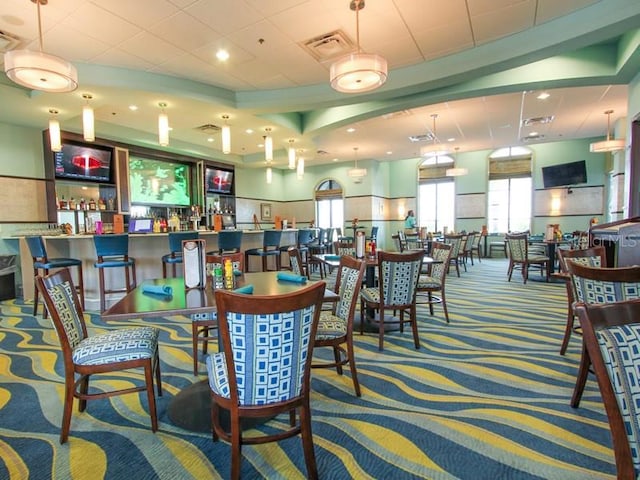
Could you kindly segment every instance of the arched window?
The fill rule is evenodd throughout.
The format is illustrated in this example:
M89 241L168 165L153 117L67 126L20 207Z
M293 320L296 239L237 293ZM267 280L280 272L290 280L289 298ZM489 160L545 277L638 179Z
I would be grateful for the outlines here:
M316 211L316 226L322 228L342 228L344 224L344 208L343 191L341 186L336 180L324 180L318 186L315 191Z
M455 196L455 189L454 178L446 176L446 169L452 167L455 160L448 155L430 157L424 160L419 168L418 209L418 225L432 232L443 231L445 226L450 230L454 230L455 212L454 206Z

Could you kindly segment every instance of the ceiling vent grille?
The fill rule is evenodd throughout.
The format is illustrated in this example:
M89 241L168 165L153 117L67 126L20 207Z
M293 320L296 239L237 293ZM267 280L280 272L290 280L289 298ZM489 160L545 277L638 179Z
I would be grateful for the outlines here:
M548 116L535 117L524 119L523 118L522 125L526 127L529 126L538 125L552 123L555 117L552 115Z
M433 141L436 137L430 132L426 134L415 135L411 135L408 137L410 141L414 143L418 142L422 142Z
M353 52L355 48L354 42L341 30L337 30L305 41L300 44L312 57L321 62L328 61L347 54Z
M205 124L194 128L197 130L209 134L219 132L222 128L218 126L213 124Z
M521 139L523 142L527 142L536 140L540 140L545 138L545 135L543 134L539 134L535 133L537 134L531 134L521 138Z
M0 30L0 52L5 53L14 49L19 45L20 39L17 37L4 31Z

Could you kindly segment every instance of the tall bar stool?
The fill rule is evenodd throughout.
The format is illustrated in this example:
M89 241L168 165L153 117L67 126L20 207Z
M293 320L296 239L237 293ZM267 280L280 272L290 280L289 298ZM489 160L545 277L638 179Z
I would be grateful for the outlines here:
M163 255L162 260L163 278L167 278L167 265L171 265L174 278L176 275L176 264L183 264L182 251L182 241L199 239L199 233L196 231L186 231L184 232L170 232L168 235L170 253Z
M34 276L34 303L33 316L37 315L38 301L39 293L35 279L39 274L41 269L45 275L48 275L50 270L68 267L78 267L78 282L76 285L81 301L84 310L84 289L83 280L82 261L74 258L49 258L47 254L45 244L42 236L30 236L25 238L33 260ZM47 308L43 309L43 318L47 318Z
M242 230L221 230L217 235L218 249L215 251L207 252L207 254L217 254L221 255L225 253L236 253L241 251L241 247L243 234Z
M249 269L249 258L252 256L258 256L262 258L262 271L267 271L267 260L270 256L275 258L276 266L276 270L281 270L280 254L280 250L279 250L282 232L281 230L265 230L263 236L263 248L256 248L245 250L245 268L247 272Z
M94 242L98 260L94 263L94 267L98 268L99 276L100 300L100 307L101 311L105 311L105 298L107 294L130 292L135 288L136 282L135 259L129 257L128 252L128 234L118 234L114 235L98 235L94 236ZM107 268L125 268L125 287L120 289L105 289L105 283L104 270Z

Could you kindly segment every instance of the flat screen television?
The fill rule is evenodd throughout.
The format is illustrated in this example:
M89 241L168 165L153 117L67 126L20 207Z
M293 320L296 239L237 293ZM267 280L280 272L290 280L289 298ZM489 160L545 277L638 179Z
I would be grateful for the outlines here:
M222 169L206 168L205 181L206 179L206 193L215 193L228 194L232 193L233 183L233 171L223 170Z
M55 178L96 182L109 183L113 183L112 172L112 164L113 148L69 142L63 143L61 151L54 153Z
M587 182L586 162L583 160L574 162L542 167L542 173L544 188L549 188L565 186L570 186L585 183Z
M170 206L183 207L191 205L190 190L190 172L191 166L187 164L130 156L129 161L129 179L131 203L135 205L158 206Z

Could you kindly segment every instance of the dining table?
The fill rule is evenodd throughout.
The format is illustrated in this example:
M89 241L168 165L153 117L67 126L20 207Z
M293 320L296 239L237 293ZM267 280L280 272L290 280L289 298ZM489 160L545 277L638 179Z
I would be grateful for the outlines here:
M206 288L185 289L183 277L146 279L101 314L104 321L128 320L207 313L216 312L215 291L208 281ZM211 430L211 398L208 379L198 381L183 389L168 404L168 416L172 424L187 430L199 432L207 432ZM280 295L294 292L318 282L309 280L302 282L280 280L276 271L244 273L236 275L235 289L250 285L254 288L251 295L257 296L272 295ZM324 301L329 302L338 301L339 295L329 289L325 289ZM267 420L258 418L243 421L243 428L250 428ZM170 296L148 292L162 286L171 292ZM221 424L228 425L228 411L221 409Z

